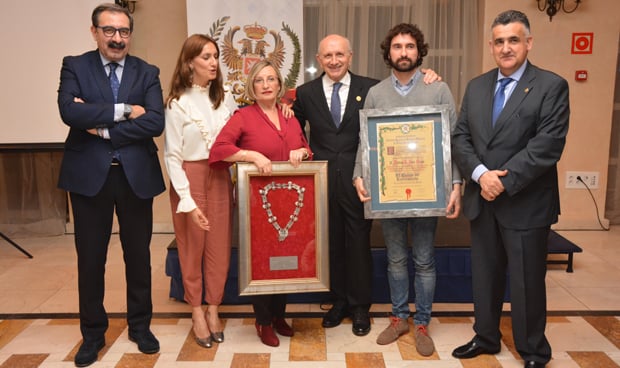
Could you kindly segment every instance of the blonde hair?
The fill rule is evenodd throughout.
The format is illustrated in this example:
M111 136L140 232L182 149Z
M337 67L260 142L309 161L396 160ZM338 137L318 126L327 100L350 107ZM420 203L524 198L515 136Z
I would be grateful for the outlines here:
M268 60L264 59L254 64L250 70L247 77L246 84L246 89L245 94L248 99L254 101L256 100L256 95L254 87L254 80L256 77L256 75L266 67L272 67L276 73L280 89L277 95L276 102L280 103L279 102L284 95L286 91L284 87L284 81L280 72L276 65L272 62Z

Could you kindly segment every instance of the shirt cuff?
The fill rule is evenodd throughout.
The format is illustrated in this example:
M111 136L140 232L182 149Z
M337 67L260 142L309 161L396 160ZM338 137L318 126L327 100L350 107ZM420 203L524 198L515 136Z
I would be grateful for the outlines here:
M124 103L117 103L115 104L114 105L114 121L117 122L126 120L124 116Z
M197 208L197 206L195 202L191 197L187 197L180 200L176 210L177 213L187 213L192 211Z
M110 138L110 136L108 128L97 128L97 134L100 138L109 140Z
M485 172L489 171L487 167L486 169L486 166L482 164L479 164L474 170L471 176L472 180L473 180L477 183L479 183L479 179Z

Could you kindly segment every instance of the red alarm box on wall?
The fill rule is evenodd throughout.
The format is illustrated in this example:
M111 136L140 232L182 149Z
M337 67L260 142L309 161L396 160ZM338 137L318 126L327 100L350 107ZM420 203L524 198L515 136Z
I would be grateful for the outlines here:
M578 81L587 81L588 75L587 71L585 70L577 70L575 73L575 80Z

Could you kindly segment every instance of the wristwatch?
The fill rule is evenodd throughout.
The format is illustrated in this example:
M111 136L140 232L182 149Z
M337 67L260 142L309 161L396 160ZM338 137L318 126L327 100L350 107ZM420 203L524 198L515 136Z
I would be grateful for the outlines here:
M129 118L133 110L131 105L127 104L124 104L124 112L123 117L124 115L125 120L129 120Z

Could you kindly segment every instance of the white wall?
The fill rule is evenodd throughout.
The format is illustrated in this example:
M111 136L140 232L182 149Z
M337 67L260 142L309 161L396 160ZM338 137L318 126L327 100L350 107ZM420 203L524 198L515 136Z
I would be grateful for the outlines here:
M0 22L2 26L2 57L0 61L3 88L0 94L0 144L25 143L64 143L68 129L61 121L57 106L57 94L62 56L79 54L97 47L89 32L91 12L100 0L55 0L51 1L3 1Z

